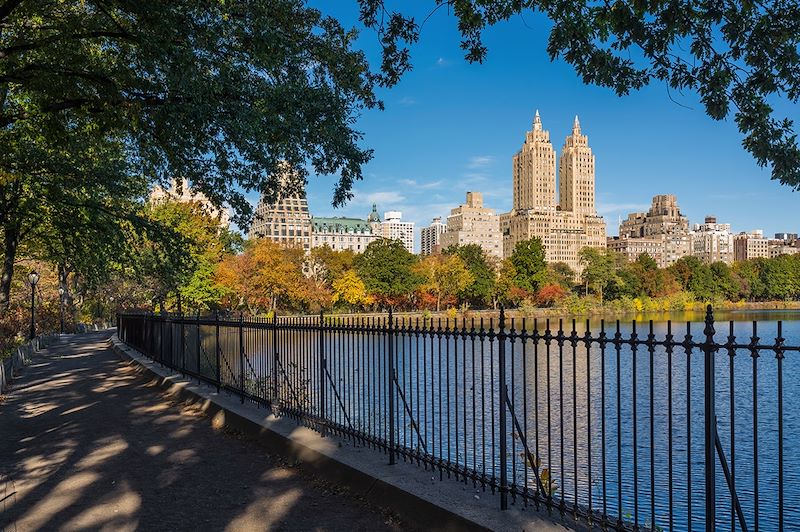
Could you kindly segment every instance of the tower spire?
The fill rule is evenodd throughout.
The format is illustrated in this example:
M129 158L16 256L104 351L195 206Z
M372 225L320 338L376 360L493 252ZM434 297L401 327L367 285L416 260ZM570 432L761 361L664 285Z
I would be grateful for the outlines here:
M576 136L581 134L580 124L579 120L578 115L575 115L575 117L573 127L573 135L577 135Z
M534 122L534 131L541 131L542 129L542 125L538 109L537 109L535 113Z

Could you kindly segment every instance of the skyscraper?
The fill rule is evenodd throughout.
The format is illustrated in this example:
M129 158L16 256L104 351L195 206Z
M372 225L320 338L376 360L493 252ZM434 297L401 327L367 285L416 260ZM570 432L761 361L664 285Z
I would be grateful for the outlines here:
M559 164L559 198L562 211L570 211L580 215L595 216L595 158L588 144L588 137L581 134L579 119L575 116L572 134L566 138L561 154Z
M250 229L249 238L267 238L277 243L285 245L295 245L303 248L308 253L311 248L311 235L312 225L304 185L289 167L283 169L279 178L280 188L274 201L270 201L266 195L262 195L256 208L255 217Z
M446 224L442 223L441 217L434 217L430 226L421 228L420 233L420 255L429 255L437 253L440 249L440 242L441 234L446 230Z
M549 138L549 132L543 129L541 119L537 110L534 120L532 130L527 132L523 145L513 159L513 210L500 216L503 238L503 256L509 258L518 242L536 237L542 241L548 262L564 262L576 271L582 270L578 255L583 247L606 248L606 229L604 219L597 215L595 207L595 158L588 144L588 137L582 134L577 116L574 122L572 133L565 140L559 163L559 197L556 196L556 155Z

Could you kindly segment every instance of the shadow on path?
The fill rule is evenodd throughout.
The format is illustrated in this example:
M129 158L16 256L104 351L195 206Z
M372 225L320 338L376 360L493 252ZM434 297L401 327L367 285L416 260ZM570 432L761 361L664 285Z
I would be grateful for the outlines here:
M64 338L37 355L0 403L0 530L89 529L122 530L400 530L400 524L392 517L337 488L285 464L254 443L216 430L197 409L169 401L159 389L151 386L116 356L107 343L111 332L105 331Z

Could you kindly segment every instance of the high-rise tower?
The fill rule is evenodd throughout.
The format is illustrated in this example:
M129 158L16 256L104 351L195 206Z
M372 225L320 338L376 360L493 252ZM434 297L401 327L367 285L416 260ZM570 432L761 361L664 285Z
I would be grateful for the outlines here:
M528 131L524 142L520 150L513 158L513 209L518 210L554 210L556 206L556 154L550 141L549 132L543 129L541 120L537 109L534 119L532 130Z
M542 242L548 262L563 262L579 273L582 267L579 260L579 251L585 247L602 248L606 247L606 231L604 219L597 215L595 207L595 159L588 144L588 138L581 133L580 125L576 117L571 135L566 138L559 166L559 199L556 198L556 155L549 138L549 134L543 127L537 110L532 130L527 132L522 148L513 158L513 211L500 216L501 230L503 234L503 256L509 258L518 242L538 237Z
M255 217L250 228L249 238L266 238L282 245L301 247L305 252L309 252L311 248L311 221L305 191L305 184L288 165L283 164L277 177L280 189L271 198L263 193L255 210Z
M588 144L588 137L581 134L580 123L576 115L573 126L572 134L566 137L561 153L559 164L559 202L562 210L590 216L596 215L595 204L595 158Z

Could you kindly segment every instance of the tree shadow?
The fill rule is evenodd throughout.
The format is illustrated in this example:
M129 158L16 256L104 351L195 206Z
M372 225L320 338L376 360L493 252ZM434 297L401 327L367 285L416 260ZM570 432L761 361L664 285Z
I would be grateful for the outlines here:
M217 530L359 530L400 529L400 523L344 490L318 480L306 472L287 465L255 443L232 434L220 434L197 408L171 402L164 393L119 359L108 346L109 332L96 332L64 339L41 353L15 383L0 412L0 530L92 529L111 530L163 530L186 529Z

